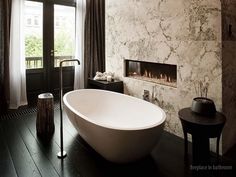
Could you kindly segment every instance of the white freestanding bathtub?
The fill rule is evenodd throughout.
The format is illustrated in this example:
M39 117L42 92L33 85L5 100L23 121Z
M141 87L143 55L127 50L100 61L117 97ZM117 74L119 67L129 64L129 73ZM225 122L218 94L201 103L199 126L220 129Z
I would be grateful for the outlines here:
M165 113L162 109L155 105L137 98L126 95L108 91L92 89L82 89L69 92L63 96L64 107L69 118L72 123L82 137L92 148L106 159L110 161L122 163L123 162L128 162L136 160L145 156L150 153L158 141L163 129L164 124L166 117Z

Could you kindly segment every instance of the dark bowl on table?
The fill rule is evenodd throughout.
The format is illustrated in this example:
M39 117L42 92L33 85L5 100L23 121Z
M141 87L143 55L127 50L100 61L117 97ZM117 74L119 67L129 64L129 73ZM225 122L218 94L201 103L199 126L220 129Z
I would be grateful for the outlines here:
M195 113L202 115L208 116L212 116L215 115L216 111L216 108L213 100L203 97L197 97L193 99L192 104L191 110Z

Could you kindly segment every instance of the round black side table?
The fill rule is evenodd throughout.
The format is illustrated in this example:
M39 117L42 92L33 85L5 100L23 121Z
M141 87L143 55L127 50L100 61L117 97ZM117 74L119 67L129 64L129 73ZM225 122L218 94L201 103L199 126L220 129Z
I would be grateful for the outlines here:
M209 140L209 138L217 138L217 142L216 147L217 159L219 155L219 143L222 130L226 121L225 117L222 113L216 112L216 114L212 116L203 116L192 112L191 108L185 108L180 110L178 114L181 121L182 126L184 135L185 147L185 156L187 155L188 151L188 137L187 135L188 133L192 135L192 148L193 162L196 163L207 163L209 159L210 155Z

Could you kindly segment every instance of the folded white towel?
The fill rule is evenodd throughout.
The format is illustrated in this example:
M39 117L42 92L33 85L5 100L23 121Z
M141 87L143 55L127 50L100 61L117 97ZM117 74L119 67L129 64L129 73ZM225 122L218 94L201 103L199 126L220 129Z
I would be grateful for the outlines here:
M107 76L111 76L113 80L114 76L114 73L110 72L106 72L102 73L100 72L96 72L96 74L94 78L94 80L107 80Z

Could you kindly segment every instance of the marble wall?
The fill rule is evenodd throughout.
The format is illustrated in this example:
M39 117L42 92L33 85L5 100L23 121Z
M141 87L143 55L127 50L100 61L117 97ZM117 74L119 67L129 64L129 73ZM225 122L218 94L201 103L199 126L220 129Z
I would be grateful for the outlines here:
M165 128L166 130L179 136L182 136L182 128L178 116L178 110L184 107L190 107L193 98L200 95L195 92L198 82L209 83L208 97L214 100L218 110L222 110L222 59L221 40L222 36L221 29L221 4L220 0L123 0L106 0L106 70L114 72L118 78L124 81L126 93L137 97L142 98L143 90L146 89L152 91L153 85L157 88L155 93L158 99L157 104L165 110L167 114L167 119ZM124 59L140 60L160 63L177 64L177 88L170 87L124 77Z
M222 0L222 56L223 79L223 110L227 118L227 121L223 133L223 151L226 152L234 145L236 144L236 90L235 92L236 86L236 0ZM231 33L229 29L231 24Z

